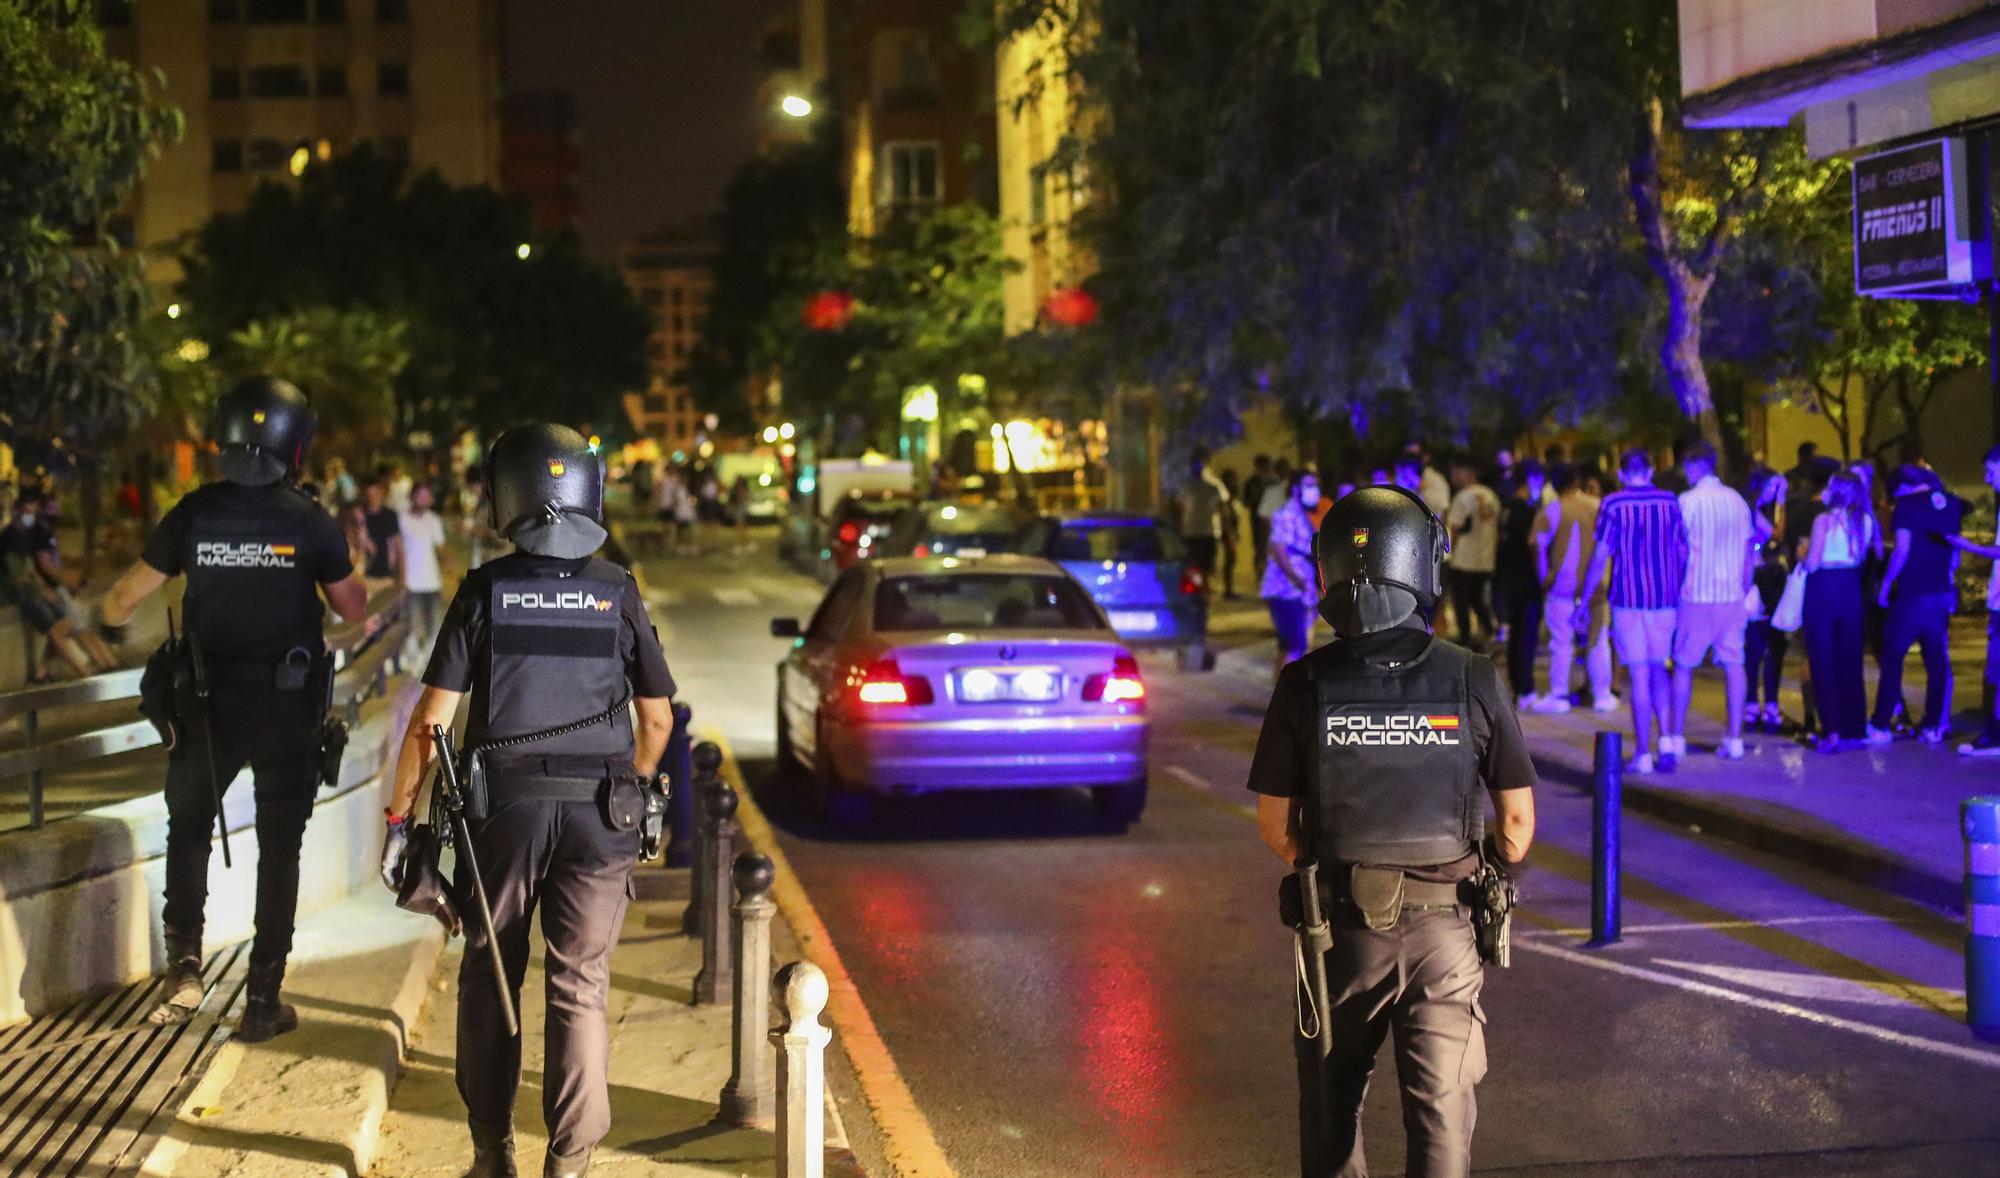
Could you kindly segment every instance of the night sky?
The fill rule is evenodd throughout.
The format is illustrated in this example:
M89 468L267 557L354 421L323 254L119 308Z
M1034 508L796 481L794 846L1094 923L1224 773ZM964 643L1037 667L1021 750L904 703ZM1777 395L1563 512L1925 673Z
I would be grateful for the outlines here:
M723 187L737 166L754 153L761 121L771 116L757 107L756 89L764 70L756 56L757 33L769 19L791 11L791 0L506 0L506 84L516 89L568 89L575 97L581 127L583 238L592 255L612 262L624 241L665 224L698 216L717 207Z

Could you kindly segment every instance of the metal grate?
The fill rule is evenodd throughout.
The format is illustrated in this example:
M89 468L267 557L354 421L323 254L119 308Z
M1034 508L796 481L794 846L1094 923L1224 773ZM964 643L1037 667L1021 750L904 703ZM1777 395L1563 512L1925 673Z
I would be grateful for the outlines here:
M244 985L247 944L218 951L203 964L207 992L193 1019L175 1026L157 1027L145 1023L146 1015L163 996L161 978L153 978L79 1004L64 1011L0 1033L0 1173L34 1178L91 1177L130 1172L152 1147L226 1035L222 1018L237 1005Z

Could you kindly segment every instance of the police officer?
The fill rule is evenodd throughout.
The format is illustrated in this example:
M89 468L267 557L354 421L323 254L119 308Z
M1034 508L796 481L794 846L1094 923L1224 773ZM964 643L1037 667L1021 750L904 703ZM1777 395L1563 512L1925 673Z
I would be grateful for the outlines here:
M484 767L484 817L472 787L471 829L513 998L517 998L528 957L530 922L539 908L546 948L547 1006L544 1112L548 1133L547 1175L582 1175L611 1122L607 1080L609 962L629 899L640 835L611 825L600 799L610 779L655 767L671 733L673 683L640 595L628 573L593 554L603 543L601 462L579 433L559 425L536 425L503 433L488 453L489 523L518 549L469 573L447 612L400 755L385 847L386 880L434 753L430 726L450 724L464 692L472 691L466 747L481 748ZM484 952L467 952L460 971L457 1080L469 1117L476 1178L515 1174L511 1114L522 1065L520 1039L504 1033L497 979ZM522 740L555 728L569 732Z
M356 621L365 615L367 595L336 522L295 484L314 430L315 416L301 391L281 379L258 377L238 383L219 400L214 434L222 479L187 494L161 519L138 560L113 586L101 606L100 622L116 636L143 600L176 574L188 578L182 604L185 639L197 650L209 697L204 701L185 685L175 693L165 793L169 816L163 924L169 971L164 1000L149 1016L157 1025L186 1020L201 1003L204 912L217 799L247 763L254 773L258 854L255 925L239 1039L257 1043L296 1027L296 1013L278 998L294 931L302 838L319 782L321 725L329 703L332 667L324 648L321 593L339 616Z
M1378 1048L1393 1030L1407 1139L1407 1174L1434 1178L1469 1174L1476 1085L1487 1067L1479 993L1483 976L1466 883L1480 868L1485 790L1499 819L1483 850L1503 870L1519 870L1533 834L1535 771L1493 663L1431 635L1429 616L1439 598L1447 532L1420 498L1398 487L1376 486L1352 492L1332 506L1315 541L1324 594L1319 611L1335 629L1336 640L1286 667L1277 681L1255 752L1249 785L1258 796L1260 836L1286 863L1317 858L1322 910L1332 927L1332 948L1325 955L1329 1008L1323 1014L1332 1036L1325 1062L1301 1043L1302 1172L1310 1177L1366 1175L1359 1118Z

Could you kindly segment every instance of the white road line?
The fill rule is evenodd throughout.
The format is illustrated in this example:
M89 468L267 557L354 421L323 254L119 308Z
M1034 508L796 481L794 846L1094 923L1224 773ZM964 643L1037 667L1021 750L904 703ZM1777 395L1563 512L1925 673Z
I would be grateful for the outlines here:
M1706 996L1807 1021L1829 1028L1848 1031L1882 1041L2000 1071L2000 1053L1908 1034L1850 1019L1818 1012L1787 1002L1746 994L1724 987L1531 940L1519 942L1522 949L1596 969L1613 972Z
M1693 921L1621 926L1624 934L1649 934L1729 930L1786 926L1851 923L1874 923L1890 925L1914 925L1924 922L1918 918L1897 918L1860 914L1825 914L1821 915L1757 920ZM1565 940L1592 935L1593 929L1579 926L1548 929L1518 930L1513 934L1516 940L1523 937Z
M734 587L720 587L712 590L712 595L721 605L733 607L748 607L758 605L759 597L751 590Z
M1205 792L1213 792L1206 780L1182 766L1176 765L1170 765L1165 768L1165 773L1188 785Z

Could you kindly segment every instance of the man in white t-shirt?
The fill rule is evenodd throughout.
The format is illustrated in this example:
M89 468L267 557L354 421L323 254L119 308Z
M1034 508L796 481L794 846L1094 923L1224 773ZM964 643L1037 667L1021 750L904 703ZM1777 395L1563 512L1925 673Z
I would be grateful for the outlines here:
M1487 596L1496 564L1500 503L1495 491L1479 482L1475 470L1463 460L1453 463L1450 480L1455 492L1448 506L1446 522L1451 534L1450 585L1460 645L1472 645L1471 621L1477 617L1482 638L1489 639L1494 636L1494 621Z
M410 623L410 640L417 650L427 654L439 628L443 611L441 557L445 534L442 518L432 509L433 495L428 485L420 484L411 489L409 510L399 515L402 549L401 571L408 604Z

